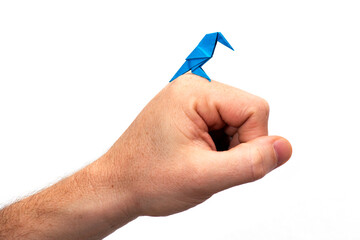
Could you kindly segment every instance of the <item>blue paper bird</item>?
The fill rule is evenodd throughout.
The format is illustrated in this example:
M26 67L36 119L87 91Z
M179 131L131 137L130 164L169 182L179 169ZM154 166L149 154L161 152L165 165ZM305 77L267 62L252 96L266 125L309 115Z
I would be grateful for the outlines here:
M190 70L192 73L205 78L211 83L211 80L204 71L201 67L210 59L212 58L217 42L221 43L234 51L232 47L222 34L222 33L218 32L206 34L195 49L191 53L186 59L186 61L176 73L170 81L170 82L182 75Z

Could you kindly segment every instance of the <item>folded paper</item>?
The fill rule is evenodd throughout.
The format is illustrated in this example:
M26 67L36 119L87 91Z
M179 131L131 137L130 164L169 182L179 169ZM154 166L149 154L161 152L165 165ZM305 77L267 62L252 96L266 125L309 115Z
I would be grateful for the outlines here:
M211 83L211 80L204 71L201 67L210 59L212 58L217 42L219 42L231 49L234 50L230 44L220 32L216 32L214 33L206 34L195 49L194 49L186 59L185 63L183 64L170 81L170 82L174 80L178 77L191 70L192 73L205 78Z

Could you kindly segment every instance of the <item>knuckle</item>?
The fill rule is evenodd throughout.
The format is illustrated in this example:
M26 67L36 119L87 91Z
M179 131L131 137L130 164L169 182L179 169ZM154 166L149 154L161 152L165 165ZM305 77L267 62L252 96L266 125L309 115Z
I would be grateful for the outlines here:
M268 118L270 110L270 106L268 102L264 99L259 97L256 97L252 99L253 104L252 104L250 108L249 108L251 113L256 115L259 116L263 116L264 118Z
M170 83L178 87L189 87L193 84L194 80L194 78L193 74L187 73L184 74L180 76L172 82Z
M261 98L260 99L258 104L259 110L260 112L266 115L269 115L270 108L269 104L265 99Z
M167 88L171 96L171 97L180 98L184 98L184 95L190 95L191 91L193 91L194 87L193 86L192 87L193 83L191 80L191 76L188 75L190 74L186 74L179 76L179 77L169 84L168 84Z
M252 147L254 148L250 148L249 153L250 164L250 168L252 179L252 181L256 181L256 180L260 179L265 176L267 172L265 168L265 156L263 152L264 151L261 151L260 147Z
M269 103L265 100L263 98L257 97L254 101L253 107L250 110L255 117L260 120L267 121L269 117L269 113L270 109Z

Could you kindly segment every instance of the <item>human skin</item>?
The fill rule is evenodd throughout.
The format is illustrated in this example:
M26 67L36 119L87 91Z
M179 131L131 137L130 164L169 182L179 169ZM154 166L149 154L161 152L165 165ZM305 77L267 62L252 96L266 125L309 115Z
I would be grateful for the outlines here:
M268 126L269 106L265 100L238 89L214 81L210 83L201 77L188 73L171 82L156 96L148 104L124 133L102 157L79 171L48 188L0 210L0 239L101 239L122 226L140 216L165 216L186 210L201 203L216 193L231 187L260 179L268 173L283 164L290 158L292 150L289 142L280 136L268 136Z

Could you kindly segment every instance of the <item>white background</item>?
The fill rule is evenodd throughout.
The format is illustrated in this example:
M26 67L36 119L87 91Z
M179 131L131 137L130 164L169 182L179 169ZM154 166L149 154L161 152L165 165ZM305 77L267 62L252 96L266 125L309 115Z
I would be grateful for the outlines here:
M203 204L185 212L164 218L141 217L120 229L105 239L308 239L360 239L359 151L360 139L359 88L360 76L360 2L342 0L260 1L64 1L0 1L0 204L4 205L53 183L100 157L117 139L151 98L164 87L206 33L221 31L234 48L233 52L219 44L212 59L203 68L211 78L242 89L267 99L271 107L269 127L271 134L281 135L289 139L293 146L293 156L288 163L257 182L233 188L216 195Z

